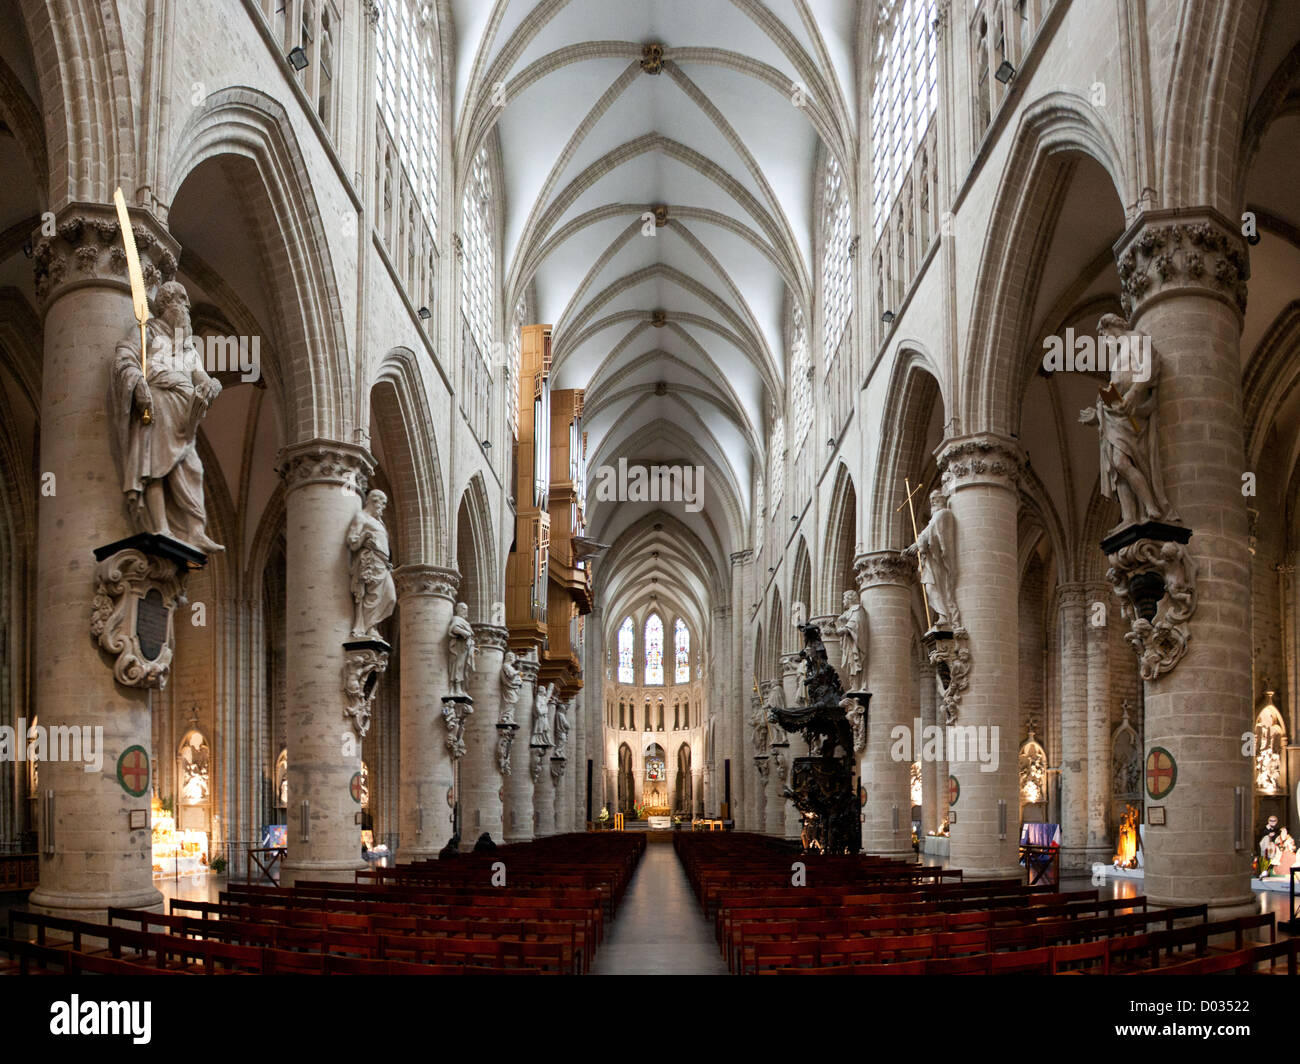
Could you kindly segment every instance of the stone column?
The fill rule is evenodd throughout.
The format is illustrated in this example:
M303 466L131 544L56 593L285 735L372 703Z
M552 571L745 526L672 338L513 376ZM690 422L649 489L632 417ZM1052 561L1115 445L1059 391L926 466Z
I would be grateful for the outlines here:
M754 820L750 830L756 833L766 834L766 794L769 778L772 771L770 755L765 754L753 756L754 773L758 783L758 787L755 793L757 798L764 799L756 803L757 807L754 814Z
M1078 870L1086 868L1088 772L1087 745L1088 713L1088 665L1084 631L1088 592L1083 584L1071 583L1058 586L1057 601L1060 625L1058 642L1061 685L1061 765L1060 780L1062 841L1060 859L1062 869Z
M747 575L752 564L752 551L746 550L730 554L730 651L718 661L730 663L723 676L724 700L718 705L708 707L710 712L725 714L737 712L737 706L742 716L734 733L737 737L729 746L732 762L732 814L739 829L756 831L762 805L762 782L758 777L747 718L743 717L744 709L749 704L747 694L752 691L754 672L746 667L746 643L752 644L752 635L745 622L747 615L745 592Z
M1146 826L1145 893L1158 906L1208 902L1212 920L1257 910L1249 882L1253 846L1249 821L1253 765L1241 752L1241 735L1252 730L1251 601L1243 432L1240 341L1246 298L1247 254L1238 223L1210 209L1146 211L1115 244L1120 276L1132 329L1150 336L1158 362L1159 458L1168 499L1181 522L1194 532L1186 550L1195 567L1196 607L1187 625L1191 636L1185 655L1174 667L1146 677L1144 738L1147 754L1160 747L1177 763L1174 787L1164 798L1146 803L1165 807L1165 824ZM1243 788L1245 828L1238 830L1236 788Z
M350 588L350 559L345 537L350 522L360 508L367 475L374 467L367 452L348 444L319 439L284 449L278 468L286 484L286 714L288 762L288 851L282 867L282 884L290 885L299 880L337 880L351 882L356 869L364 867L355 815L359 808L351 793L353 778L361 769L361 747L343 713L345 702L341 682L344 642L350 640L353 604Z
M529 746L535 702L537 678L539 664L533 651L526 657L519 657L517 664L521 670L523 685L520 689L516 719L519 726L511 751L511 774L505 778L503 822L504 839L508 843L531 841L534 836L534 786L532 770L532 751Z
M453 787L452 763L445 742L439 697L447 691L447 634L460 577L456 570L421 564L401 566L394 574L398 597L400 691L399 726L400 741L399 858L403 863L434 858L452 834L451 808L448 799Z
M557 834L555 813L558 765L553 768L552 748L544 748L536 761L534 770L536 774L534 784L535 834L538 838Z
M34 704L22 715L46 728L65 727L99 740L102 767L87 772L87 761L46 761L40 765L36 824L41 846L39 886L28 899L32 909L73 918L101 919L108 907L160 909L163 900L152 879L151 834L147 826L130 831L128 813L143 812L146 826L150 807L151 691L116 683L112 658L99 650L90 633L92 601L96 594L94 549L133 535L111 442L113 431L108 408L109 375L117 343L133 332L139 342L113 205L72 204L59 213L57 237L34 234L37 301L43 320L43 365L40 392L40 496L33 503L37 510L34 636ZM178 246L150 214L132 212L145 276L173 278ZM176 623L187 623L188 611L182 605ZM47 809L47 794L53 792L53 809Z
M1114 853L1108 822L1112 784L1110 703L1111 699L1110 650L1110 629L1107 622L1111 612L1108 585L1090 584L1088 588L1088 614L1086 625L1087 683L1088 691L1087 730L1087 830L1088 862L1108 862ZM1105 605L1105 611L1096 611L1097 604Z
M797 652L780 655L780 660L782 689L786 706L792 706L799 704L804 695L798 671L799 661L799 656ZM801 737L797 735L791 737L793 742Z
M922 757L922 782L923 790L922 813L922 834L938 832L947 814L948 782L948 771L946 759L939 750L939 758ZM923 732L930 728L939 728L942 735L942 724L938 711L937 684L934 668L927 662L920 667L919 701Z
M949 730L949 770L959 787L958 801L952 805L950 864L971 876L1011 877L1024 874L1018 863L1018 775L1019 687L1017 517L1019 502L1017 488L1021 453L1016 442L989 434L948 439L939 450L939 465L956 523L957 551L956 596L969 647L968 685L957 706L956 732ZM989 755L983 762L971 747ZM963 741L967 750L956 749Z
M867 853L894 855L911 853L910 776L912 760L924 760L911 681L912 642L911 583L914 566L897 551L882 551L857 556L854 563L867 630L865 674L866 689L872 693L867 716L867 746L859 756L859 773L867 794L862 831L862 846ZM895 759L894 728L901 726L911 737L910 756Z
M473 712L465 718L464 733L465 753L460 762L461 850L471 850L480 836L487 832L497 844L503 840L503 778L497 763L498 722L501 704L501 668L508 641L507 628L485 623L474 623L473 627L477 651L467 686L473 701Z
M764 812L765 834L784 838L786 829L786 800L782 795L789 762L789 747L770 744L769 749L769 774L765 786L765 808ZM767 705L772 687L781 682L775 679L760 681L760 692L763 705Z

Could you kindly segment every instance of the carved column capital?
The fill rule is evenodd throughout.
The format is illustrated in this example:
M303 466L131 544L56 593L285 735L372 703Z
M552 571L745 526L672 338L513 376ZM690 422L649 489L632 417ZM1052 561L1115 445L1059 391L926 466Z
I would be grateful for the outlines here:
M32 235L34 282L38 304L43 311L59 294L86 285L109 285L131 292L127 264L115 204L69 203L54 220L52 235L44 223ZM145 285L151 293L160 284L175 279L180 246L163 225L146 209L131 207L129 212ZM128 313L124 331L130 319Z
M1175 291L1192 291L1225 301L1243 316L1246 308L1249 259L1245 241L1238 226L1212 208L1151 210L1142 213L1114 245L1125 311L1130 320L1147 305Z
M853 567L859 590L864 592L867 588L879 585L891 585L910 586L916 574L916 565L897 551L888 550L858 554L853 561Z
M1058 585L1056 594L1058 610L1077 609L1084 609L1092 598L1089 585L1082 583L1073 582Z
M393 573L397 595L399 602L408 598L426 596L441 597L454 602L461 578L457 570L431 565L411 564L398 567Z
M374 468L373 459L365 449L345 443L317 438L307 442L286 447L280 453L277 463L277 470L285 482L287 492L308 484L325 484L342 489L350 489L363 498L368 487L368 479Z
M480 651L485 650L498 650L504 653L508 646L509 632L507 628L484 622L474 622L471 626L474 631L476 643Z
M975 485L997 486L1016 492L1024 454L1016 441L988 432L945 440L937 450L938 467L942 475L944 491L948 493Z

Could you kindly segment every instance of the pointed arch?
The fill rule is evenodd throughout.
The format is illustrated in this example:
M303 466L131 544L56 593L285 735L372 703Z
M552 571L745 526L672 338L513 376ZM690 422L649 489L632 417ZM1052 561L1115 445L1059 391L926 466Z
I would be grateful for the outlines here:
M448 537L446 503L437 447L434 419L413 350L398 346L383 358L370 391L372 431L382 445L385 473L395 492L394 509L397 529L398 555L402 563L448 564Z
M858 542L857 519L857 494L853 479L846 463L840 461L837 467L828 509L815 611L820 616L839 612L843 591L856 589L853 564Z
M266 254L278 264L274 272L268 269L276 327L284 330L280 361L288 398L282 419L288 444L319 438L348 440L355 420L354 383L347 369L351 366L342 309L331 256L314 190L305 177L309 171L287 113L280 103L256 89L241 86L224 88L208 96L179 133L160 198L170 204L188 175L205 162L218 160L235 171L235 186L247 189L249 200L236 206L249 216L263 241Z
M456 558L461 577L459 598L469 606L471 620L486 620L499 587L491 508L481 472L476 472L462 493L458 510L456 532Z

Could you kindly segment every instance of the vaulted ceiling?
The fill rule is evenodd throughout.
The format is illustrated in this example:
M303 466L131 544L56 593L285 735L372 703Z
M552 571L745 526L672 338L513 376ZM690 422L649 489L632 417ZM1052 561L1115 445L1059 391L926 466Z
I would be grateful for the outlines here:
M454 24L456 151L462 173L480 147L498 138L504 187L503 250L504 307L527 295L531 320L553 324L553 387L585 387L590 470L619 459L704 466L705 507L695 514L676 504L590 503L590 535L616 545L600 566L630 598L656 568L675 582L674 595L703 613L707 588L718 587L729 553L742 548L750 525L752 470L763 454L766 404L784 393L786 321L795 306L811 321L816 175L823 150L852 161L856 95L852 44L863 4L844 0L450 0L443 10ZM644 70L647 44L664 48L657 74ZM663 549L666 534L690 543L679 551ZM657 206L668 208L662 225L652 215Z

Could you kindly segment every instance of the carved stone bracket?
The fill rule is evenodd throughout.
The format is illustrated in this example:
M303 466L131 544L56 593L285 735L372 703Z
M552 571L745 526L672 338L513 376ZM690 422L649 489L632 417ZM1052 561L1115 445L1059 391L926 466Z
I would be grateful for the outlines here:
M1110 566L1107 576L1120 602L1122 613L1130 621L1130 630L1124 637L1138 655L1141 676L1148 681L1171 671L1185 655L1190 637L1188 623L1196 608L1196 564L1182 542L1143 538L1119 547L1107 555Z
M565 773L567 765L567 757L552 756L550 759L550 770L553 781L558 785Z
M464 737L465 718L474 711L471 702L444 697L442 713L444 724L447 730L446 745L454 761L463 757L466 752Z
M185 601L184 592L188 566L194 559L148 548L152 541L165 541L167 537L144 534L96 550L95 587L91 615L90 634L102 651L114 656L113 669L115 679L125 687L165 689L173 654L174 638L174 608ZM169 541L198 559L204 557L185 545Z
M969 686L969 675L971 664L968 631L962 627L948 633L931 631L926 634L923 641L927 649L928 659L935 669L941 685L941 697L946 725L953 725L957 721L960 698Z
M359 740L367 736L371 723L374 699L379 677L388 667L390 646L382 640L358 640L343 644L345 655L342 670L342 682L345 699L344 718L350 720Z
M511 723L498 723L496 726L498 730L497 759L498 769L504 776L512 775L511 753L518 725Z
M532 779L535 785L540 779L545 758L545 747L533 747L531 750L532 759L531 772Z
M771 771L771 764L769 756L764 754L754 756L754 763L760 779L765 786L768 781Z

